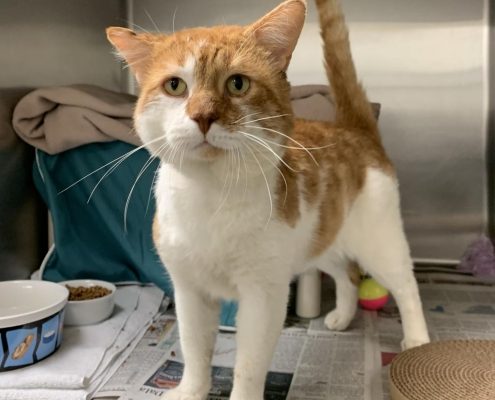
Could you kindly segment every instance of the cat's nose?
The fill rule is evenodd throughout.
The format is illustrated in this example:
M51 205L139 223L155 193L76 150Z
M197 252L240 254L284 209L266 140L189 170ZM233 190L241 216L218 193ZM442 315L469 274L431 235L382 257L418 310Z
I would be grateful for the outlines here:
M192 117L193 120L197 123L200 130L205 136L213 123L217 120L218 120L218 116L217 115L213 113L208 113L210 114L203 114Z

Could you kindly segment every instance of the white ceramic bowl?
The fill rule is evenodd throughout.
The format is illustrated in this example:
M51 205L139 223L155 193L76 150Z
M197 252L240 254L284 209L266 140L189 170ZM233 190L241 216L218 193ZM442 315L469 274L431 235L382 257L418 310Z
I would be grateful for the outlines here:
M64 315L64 306L66 305L69 293L67 289L55 283L43 281L29 281L8 281L0 282L0 371L10 370L33 364L47 357L55 352L61 344Z
M63 286L68 285L72 287L89 287L100 286L108 289L112 292L104 297L94 299L73 301L69 301L65 313L65 325L86 325L98 323L108 318L112 313L114 309L114 298L116 287L111 283L104 281L96 280L83 279L79 280L71 280L58 283Z

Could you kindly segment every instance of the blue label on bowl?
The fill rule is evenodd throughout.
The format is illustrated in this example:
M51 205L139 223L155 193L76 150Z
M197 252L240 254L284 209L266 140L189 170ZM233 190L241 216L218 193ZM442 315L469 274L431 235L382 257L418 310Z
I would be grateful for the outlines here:
M36 353L37 359L40 360L51 354L55 350L56 346L59 327L59 313L52 318L43 323L41 330L41 339L38 347Z
M6 335L9 356L6 361L4 366L5 368L19 366L27 365L32 363L34 351L37 340L37 329L35 328L27 329L21 328L16 330L8 331Z
M63 331L65 312L65 307L59 314L59 320L58 331L56 347L58 348L60 346L62 339L63 335Z

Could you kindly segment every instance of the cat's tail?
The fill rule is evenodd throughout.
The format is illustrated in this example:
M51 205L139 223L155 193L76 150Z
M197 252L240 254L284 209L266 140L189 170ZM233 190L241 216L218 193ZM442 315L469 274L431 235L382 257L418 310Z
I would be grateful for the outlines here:
M321 32L321 36L323 40L324 60L328 79L332 88L336 109L336 125L346 128L358 128L377 135L378 130L377 123L371 105L368 100L365 92L358 80L350 48L349 35L339 0L315 0L319 12Z

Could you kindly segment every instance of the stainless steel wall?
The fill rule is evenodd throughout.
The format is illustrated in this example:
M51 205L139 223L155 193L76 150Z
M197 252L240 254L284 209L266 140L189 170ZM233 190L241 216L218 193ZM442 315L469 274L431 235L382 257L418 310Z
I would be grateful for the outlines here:
M453 262L459 259L468 244L487 229L488 223L487 159L488 56L488 0L342 0L350 27L353 50L358 70L372 100L382 103L381 127L385 145L397 167L400 180L404 219L413 254L417 259ZM133 0L134 22L148 30L158 29L165 31L200 25L245 23L253 20L280 2L274 0L211 0L207 1L187 0ZM312 0L310 6L307 23L295 52L289 72L289 78L293 84L326 82L321 62L321 54L316 13Z
M492 2L489 6L489 44L488 48L489 68L488 78L489 82L488 87L488 103L489 111L487 147L487 173L489 177L489 191L488 206L490 234L491 238L495 238L495 154L495 46L495 6Z
M0 0L0 88L20 86L30 87L79 83L90 83L117 90L122 86L122 75L120 66L116 62L105 36L105 28L110 25L126 25L123 1L117 0L79 0L75 1L57 0Z

